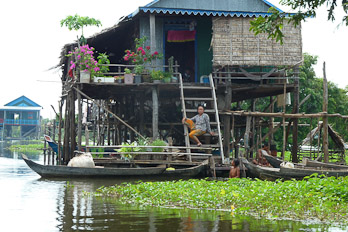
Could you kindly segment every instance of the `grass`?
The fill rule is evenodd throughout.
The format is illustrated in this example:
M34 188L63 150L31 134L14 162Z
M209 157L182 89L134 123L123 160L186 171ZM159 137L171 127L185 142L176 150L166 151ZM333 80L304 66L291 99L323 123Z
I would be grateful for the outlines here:
M239 216L243 215L270 218L271 219L282 218L300 220L319 220L323 222L344 224L348 224L348 177L342 178L323 178L311 177L301 181L292 180L290 181L278 181L274 182L246 179L231 179L227 181L218 181L200 180L153 182L140 182L136 184L126 183L109 187L102 187L96 190L96 195L101 196L111 197L124 204L134 204L146 206L182 208L207 209L229 211L232 216Z

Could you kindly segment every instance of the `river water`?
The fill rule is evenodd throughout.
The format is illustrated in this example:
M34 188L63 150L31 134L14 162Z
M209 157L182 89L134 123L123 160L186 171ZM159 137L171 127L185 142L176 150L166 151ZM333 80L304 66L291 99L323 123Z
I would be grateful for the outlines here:
M250 217L232 217L229 212L224 212L201 210L175 209L154 208L124 205L109 199L102 199L82 193L86 192L92 192L100 186L107 186L124 182L120 180L101 180L91 179L55 180L44 179L29 169L17 153L2 150L0 145L0 231L42 231L46 232L57 231L139 231L160 232L183 231L187 232L194 231L200 232L227 231L347 231L348 228L342 228L320 224L305 224L299 221L258 219ZM31 159L43 164L43 156L36 154L26 154Z

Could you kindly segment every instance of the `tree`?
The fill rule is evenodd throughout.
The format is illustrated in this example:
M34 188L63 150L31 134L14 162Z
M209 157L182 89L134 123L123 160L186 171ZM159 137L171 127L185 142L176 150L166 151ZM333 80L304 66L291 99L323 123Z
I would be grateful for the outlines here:
M296 27L303 21L307 18L316 17L317 12L318 8L324 5L328 6L328 20L335 21L335 12L337 12L337 0L280 0L280 4L291 7L292 11L293 10L297 12L293 14L281 12L274 8L273 7L269 9L269 13L273 13L268 17L259 17L249 23L251 24L250 30L256 34L265 33L269 35L268 38L274 39L278 42L283 43L284 36L282 32L283 25L286 23L292 23ZM342 23L348 26L348 0L341 0L342 2L341 8L345 14L342 19Z
M87 26L96 26L98 27L102 25L100 21L96 19L87 17L88 16L84 17L75 14L75 16L68 16L64 19L60 21L61 27L66 26L70 31L73 30L77 31L81 29L82 32L81 35L80 39L79 39L82 44L86 44L87 41L86 40L84 36L83 28Z

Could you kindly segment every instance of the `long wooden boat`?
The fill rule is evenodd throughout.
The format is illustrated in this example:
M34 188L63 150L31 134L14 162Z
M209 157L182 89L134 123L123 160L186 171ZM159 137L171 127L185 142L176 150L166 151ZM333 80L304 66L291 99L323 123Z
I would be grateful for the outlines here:
M263 155L270 164L275 168L280 168L280 164L284 161L283 160L273 156L264 154Z
M304 159L303 162L304 165L308 167L318 167L322 168L339 169L348 169L348 166L346 165L342 165L330 163L325 163L308 159Z
M55 166L51 165L42 165L30 160L25 155L21 155L23 159L30 168L41 176L44 177L121 177L140 176L138 177L147 176L152 176L159 175L165 172L166 167L147 167L141 168L143 167L127 168L114 168L102 167L90 168L72 167L60 165Z
M42 165L35 162L29 159L25 155L21 155L23 159L30 168L41 176L44 177L109 177L140 177L153 176L158 177L191 178L199 176L204 175L207 169L208 165L208 160L203 161L197 165L171 165L174 169L167 169L165 165L159 165L156 167L151 167L145 166L141 168L139 163L134 167L108 167L96 166L96 168L89 168L71 167L60 165L55 166L49 165Z
M270 167L265 167L253 164L245 159L242 159L243 164L246 166L248 176L265 180L271 180L282 179L286 180L293 179L302 179L307 176L309 176L313 174L324 175L329 177L333 176L337 177L342 176L348 176L348 169L332 169L326 168L326 169L310 167L302 166L295 166L295 168L290 168L282 167L278 168Z
M177 167L179 168L174 168L174 170L166 169L166 171L162 174L166 176L173 177L188 178L200 176L204 175L208 167L208 160L206 160L197 166L195 166L183 168Z

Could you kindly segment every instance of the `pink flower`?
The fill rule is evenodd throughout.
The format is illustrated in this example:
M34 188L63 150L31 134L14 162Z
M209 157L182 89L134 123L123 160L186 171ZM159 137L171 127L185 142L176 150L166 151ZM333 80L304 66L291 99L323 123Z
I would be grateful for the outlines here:
M89 66L90 65L86 64L86 67L89 68Z
M79 55L78 54L77 59L81 59L81 55Z
M158 55L159 54L156 50L154 53L154 55Z
M133 59L133 62L136 62L136 59Z
M125 59L123 60L128 61L129 59L129 57L127 56L123 58Z
M140 47L136 50L141 51L143 51L143 49L144 48Z
M149 50L150 50L150 46L146 46L146 49Z
M73 61L70 61L70 64L73 64Z
M146 52L143 50L141 51L142 55L146 55Z
M70 68L71 69L73 69L77 66L73 63Z
M144 58L144 61L147 61L147 58Z
M100 68L99 67L95 67L94 70L95 72L100 71Z

